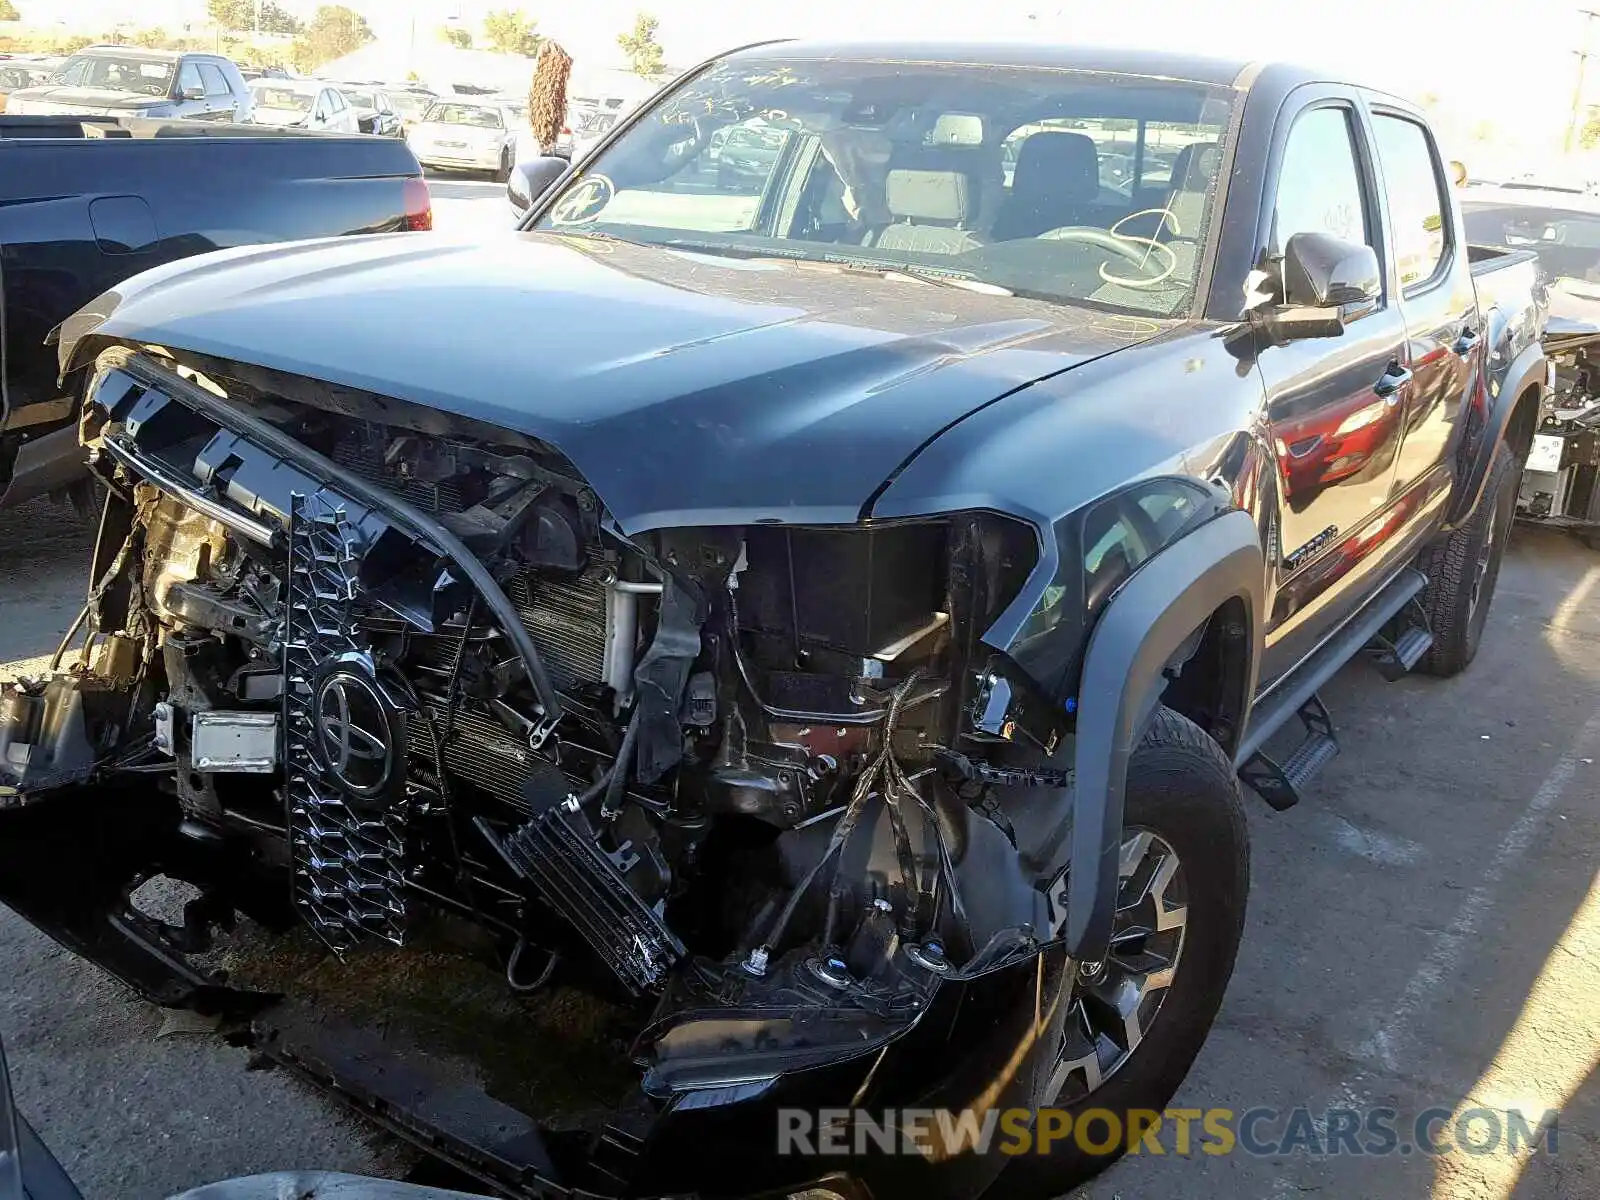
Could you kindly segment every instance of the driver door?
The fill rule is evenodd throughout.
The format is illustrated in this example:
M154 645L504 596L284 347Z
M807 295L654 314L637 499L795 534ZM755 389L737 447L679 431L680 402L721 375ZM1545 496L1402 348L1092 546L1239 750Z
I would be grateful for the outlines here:
M1384 267L1383 294L1375 310L1347 325L1340 337L1303 339L1264 347L1257 360L1266 395L1268 427L1277 468L1269 567L1274 584L1262 681L1265 685L1288 671L1349 616L1363 592L1351 578L1377 566L1386 545L1391 486L1403 433L1404 400L1410 377L1405 323L1392 285L1363 116L1353 97L1331 100L1324 94L1297 114L1281 136L1270 246L1264 252L1281 264L1283 247L1294 233L1319 232L1373 247Z

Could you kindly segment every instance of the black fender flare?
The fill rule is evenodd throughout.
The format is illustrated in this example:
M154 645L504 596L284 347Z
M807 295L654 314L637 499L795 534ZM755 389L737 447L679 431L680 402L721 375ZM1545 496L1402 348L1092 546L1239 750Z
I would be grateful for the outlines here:
M1128 764L1166 687L1165 668L1192 634L1222 605L1237 598L1245 607L1251 659L1246 671L1245 719L1255 691L1264 637L1266 565L1255 520L1243 510L1232 510L1194 529L1141 565L1109 602L1090 636L1082 672L1076 728L1073 823L1067 907L1066 947L1074 960L1099 961L1105 957L1112 929Z
M1471 518L1481 500L1499 444L1503 441L1520 397L1532 386L1544 389L1547 377L1547 360L1541 342L1533 341L1519 352L1504 371L1492 373L1489 389L1490 404L1485 415L1485 423L1475 443L1467 452L1445 528L1453 528Z

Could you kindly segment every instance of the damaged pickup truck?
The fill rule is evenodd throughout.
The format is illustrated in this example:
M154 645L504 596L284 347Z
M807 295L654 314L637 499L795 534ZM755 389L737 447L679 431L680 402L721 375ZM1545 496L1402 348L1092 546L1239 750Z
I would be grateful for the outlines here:
M59 367L84 398L82 436L109 495L89 576L84 665L7 687L0 703L0 900L160 1003L226 1010L242 998L190 960L242 912L272 929L303 921L338 954L365 940L403 945L429 913L456 913L498 936L514 987L571 970L636 1001L636 1088L584 1135L463 1129L461 1112L278 1040L275 1053L508 1192L527 1195L836 1197L1054 1195L1109 1162L1064 1140L1015 1160L930 1134L909 1155L845 1129L846 1156L779 1154L785 1110L1162 1109L1201 1047L1230 977L1245 915L1249 856L1239 777L1281 810L1339 747L1317 687L1363 651L1388 675L1459 672L1478 648L1546 375L1531 255L1469 251L1431 132L1405 103L1295 70L1129 52L774 43L707 62L622 124L577 168L536 162L518 177L549 182L517 237L476 246L412 234L235 250L147 272L99 298L63 327ZM161 924L129 897L157 872L198 888L181 925ZM1274 757L1266 738L1299 720L1304 742Z

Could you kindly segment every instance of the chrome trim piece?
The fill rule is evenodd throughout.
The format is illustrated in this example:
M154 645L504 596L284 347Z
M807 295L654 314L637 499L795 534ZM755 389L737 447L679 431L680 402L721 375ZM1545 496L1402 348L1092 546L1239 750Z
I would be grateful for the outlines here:
M281 540L278 531L258 520L244 515L197 490L193 485L182 480L164 465L146 457L112 436L102 437L102 446L124 466L138 472L162 490L170 493L190 507L245 537L265 547L272 548Z

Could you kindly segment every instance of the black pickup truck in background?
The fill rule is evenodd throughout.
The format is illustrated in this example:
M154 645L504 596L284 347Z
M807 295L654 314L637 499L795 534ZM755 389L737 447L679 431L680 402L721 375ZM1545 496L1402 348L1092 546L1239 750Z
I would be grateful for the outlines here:
M55 351L46 339L67 316L132 275L183 258L219 249L336 235L431 228L431 201L419 167L406 145L396 140L302 134L237 125L77 116L0 116L0 505L13 504L84 478L72 389L58 385Z

